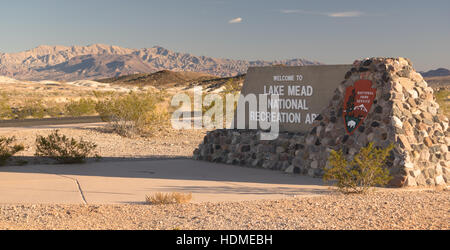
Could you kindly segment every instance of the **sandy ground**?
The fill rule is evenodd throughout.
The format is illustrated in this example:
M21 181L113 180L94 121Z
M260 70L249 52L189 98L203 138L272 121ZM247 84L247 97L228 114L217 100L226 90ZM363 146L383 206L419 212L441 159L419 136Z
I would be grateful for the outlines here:
M32 157L35 152L35 145L36 135L47 135L52 132L57 127L61 134L78 139L82 139L96 143L98 145L96 149L97 153L106 159L111 158L187 158L191 158L194 150L202 142L207 130L174 130L169 133L165 132L158 132L154 137L146 138L141 137L127 138L104 130L104 124L93 124L89 125L77 124L78 125L56 126L42 126L35 128L0 128L0 136L15 136L18 143L22 143L25 147L24 151L18 153L17 156L26 156L30 164L37 160Z
M293 199L211 203L166 205L0 205L0 229L169 229L296 229L439 229L450 230L450 191L404 191L385 191L364 195L348 195L334 194L317 197L305 197Z

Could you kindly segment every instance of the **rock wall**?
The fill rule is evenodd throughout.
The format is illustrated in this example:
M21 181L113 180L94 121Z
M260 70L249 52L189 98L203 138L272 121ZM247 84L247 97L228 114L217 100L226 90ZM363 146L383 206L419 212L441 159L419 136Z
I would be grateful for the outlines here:
M450 138L449 119L441 113L433 95L433 91L418 73L414 70L410 61L403 58L371 58L361 61L355 61L354 66L346 75L345 79L335 91L335 95L317 119L308 133L281 133L278 139L273 141L259 141L259 131L251 130L217 130L209 132L200 146L194 152L194 159L265 168L318 177L322 176L327 165L330 150L342 150L349 159L363 147L373 141L375 146L386 147L392 143L395 147L387 161L386 166L394 177L390 184L392 186L409 186L446 185L450 184ZM365 120L350 136L346 131L343 116L344 95L347 88L363 78L372 81L372 88L376 88L376 96Z

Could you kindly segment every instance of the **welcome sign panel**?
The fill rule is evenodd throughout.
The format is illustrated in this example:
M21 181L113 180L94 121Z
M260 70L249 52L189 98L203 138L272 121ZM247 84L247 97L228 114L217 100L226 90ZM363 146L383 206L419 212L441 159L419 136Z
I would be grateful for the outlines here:
M351 69L352 65L313 65L309 66L283 66L251 67L248 69L246 77L241 93L244 97L250 94L254 94L259 105L260 93L267 97L267 107L263 108L257 107L250 107L249 102L238 102L238 111L245 111L245 129L251 129L248 123L256 121L259 129L259 123L263 121L279 121L280 131L295 132L307 132L311 127L312 122L329 103L334 94L335 90L344 79L346 73ZM235 114L235 118L234 125L237 126L236 119L239 115ZM278 100L271 98L274 95L278 95ZM271 111L278 108L278 112ZM246 105L244 109L242 105Z

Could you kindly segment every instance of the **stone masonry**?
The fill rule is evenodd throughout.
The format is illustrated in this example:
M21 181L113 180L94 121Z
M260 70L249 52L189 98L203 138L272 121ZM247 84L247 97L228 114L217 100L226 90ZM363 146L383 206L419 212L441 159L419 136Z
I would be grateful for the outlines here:
M404 58L372 58L354 62L354 66L346 75L329 104L316 119L308 133L280 133L278 139L271 141L258 140L260 131L254 130L213 130L206 135L202 144L194 152L194 159L278 170L318 177L322 177L331 150L342 150L349 159L370 142L379 147L386 147L390 144L396 146L385 164L393 177L390 185L395 187L446 185L450 185L450 138L449 119L441 113L433 95L433 90L427 84L419 73L415 72L410 61ZM342 112L346 88L362 78L372 81L372 88L376 88L376 97L362 125L351 135L346 133Z

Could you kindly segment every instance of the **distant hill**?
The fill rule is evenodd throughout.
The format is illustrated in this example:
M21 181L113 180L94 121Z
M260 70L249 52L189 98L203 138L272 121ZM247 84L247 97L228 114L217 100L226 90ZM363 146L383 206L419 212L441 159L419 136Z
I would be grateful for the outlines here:
M420 72L423 77L433 77L446 76L450 76L450 70L445 68L439 68L435 70L431 70L426 72Z
M96 81L106 83L119 84L143 86L151 86L163 88L188 85L192 82L200 82L206 80L210 80L218 78L218 77L211 75L202 73L194 72L178 72L167 70L164 70L153 73L148 73L134 74L116 77L111 78L99 79Z
M132 85L142 87L147 86L151 86L162 89L173 87L184 87L203 86L211 89L215 89L220 87L228 81L231 80L236 81L240 84L244 82L245 75L242 75L230 77L219 77L207 74L194 72L179 72L167 70L164 70L153 73L145 74L134 74L110 78L101 79L97 79L98 82L122 85Z
M0 75L21 80L48 80L71 81L83 79L95 79L116 77L125 75L145 73L153 73L164 70L197 72L222 77L234 76L246 73L248 66L286 65L291 66L315 65L320 63L303 59L295 59L271 61L265 61L259 60L255 61L237 60L198 56L190 54L171 51L159 46L141 49L131 49L101 44L95 44L87 46L49 46L45 45L19 53L0 53Z

